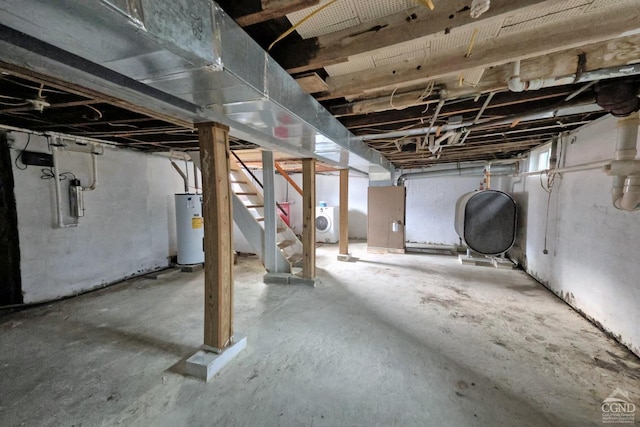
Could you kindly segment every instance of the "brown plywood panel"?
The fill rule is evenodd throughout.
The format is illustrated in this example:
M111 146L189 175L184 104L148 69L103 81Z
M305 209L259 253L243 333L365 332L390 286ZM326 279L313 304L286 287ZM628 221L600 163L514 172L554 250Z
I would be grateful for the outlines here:
M394 250L404 250L405 246L405 208L406 190L404 186L391 186L389 187L369 187L368 192L368 237L367 242L369 247L387 248ZM393 223L397 223L397 231L394 231Z

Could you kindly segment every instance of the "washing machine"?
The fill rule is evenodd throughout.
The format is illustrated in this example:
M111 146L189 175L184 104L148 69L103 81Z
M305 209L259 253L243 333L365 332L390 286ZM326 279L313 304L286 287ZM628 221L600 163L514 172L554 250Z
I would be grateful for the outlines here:
M316 207L316 216L315 220L316 226L316 241L326 243L337 243L339 240L339 207L324 206Z

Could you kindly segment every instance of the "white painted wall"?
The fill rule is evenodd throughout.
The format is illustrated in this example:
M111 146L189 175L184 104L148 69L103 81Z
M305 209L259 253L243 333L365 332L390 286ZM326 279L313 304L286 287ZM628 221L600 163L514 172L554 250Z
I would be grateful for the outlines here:
M368 178L355 174L351 174L349 180L349 237L357 239L366 239L367 235L367 212ZM316 179L316 206L318 206L320 201L326 202L328 206L339 206L339 173L329 173L317 174ZM295 204L291 206L293 225L298 233L302 228L302 199L295 190L289 186L289 199L295 201ZM302 188L302 174L295 174L291 176L298 185ZM289 185L282 177L278 176L279 180L284 181L284 185ZM284 193L281 193L280 197L284 197Z
M367 233L367 207L368 179L354 172L349 179L349 237L356 239L366 239ZM291 215L291 224L295 233L300 234L302 230L302 198L281 175L277 174L275 180L275 193L277 202L291 201L290 211ZM339 173L324 173L316 175L316 207L320 201L326 201L329 206L339 206ZM298 173L289 175L302 188L302 174ZM262 170L253 172L262 181Z
M640 212L625 212L617 210L613 207L610 196L611 178L601 171L594 170L564 174L556 179L550 199L549 220L547 235L547 255L543 255L548 194L541 189L539 176L529 177L513 188L526 196L527 201L526 236L526 258L523 259L527 272L544 284L571 305L602 326L640 356L640 264L638 260L640 236ZM565 143L566 155L566 166L613 158L617 131L615 118L607 116L576 132L575 140L567 139Z
M106 147L104 154L98 158L99 185L95 191L85 193L85 214L78 227L61 229L53 227L56 222L54 180L41 180L41 167L29 166L25 171L14 168L15 187L21 255L22 285L25 303L41 302L75 294L103 286L131 276L168 266L168 256L176 254L174 193L183 192L183 182L171 166L167 158L125 150ZM88 153L60 152L60 170L73 172L87 186L91 179L91 161ZM46 139L32 135L29 151L47 152ZM24 148L27 139L25 134L14 133L15 140L13 158ZM64 212L68 213L67 181L62 182Z
M452 245L460 243L459 237L455 231L454 224L455 205L458 199L464 194L478 189L483 177L468 177L452 176L423 179L407 180L404 185L407 189L406 204L406 242L426 244L435 244ZM508 179L493 176L491 188L497 190L504 191L508 190Z

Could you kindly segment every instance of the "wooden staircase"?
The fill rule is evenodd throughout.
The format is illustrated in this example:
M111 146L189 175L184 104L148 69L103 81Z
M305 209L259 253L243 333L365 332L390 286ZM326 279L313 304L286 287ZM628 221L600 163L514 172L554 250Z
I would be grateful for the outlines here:
M264 199L258 183L244 171L241 165L232 156L229 160L230 166L230 176L231 188L234 195L234 219L250 244L257 250L259 242L264 246ZM292 229L287 226L280 216L276 215L276 236L279 260L279 265L288 268L288 272L294 274L301 271L303 256L302 244ZM259 230L250 224L250 216L259 226ZM258 239L248 233L261 233ZM263 254L261 250L257 253L263 260ZM245 212L236 212L243 209ZM241 223L246 224L244 228Z

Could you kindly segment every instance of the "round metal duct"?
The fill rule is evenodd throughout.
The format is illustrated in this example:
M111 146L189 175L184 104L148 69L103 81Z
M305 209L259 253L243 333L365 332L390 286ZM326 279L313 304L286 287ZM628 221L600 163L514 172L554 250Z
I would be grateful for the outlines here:
M507 194L499 191L491 190L484 190L465 194L457 200L456 209L455 229L464 242L471 250L484 255L499 255L510 249L515 242L517 209L515 201Z
M605 110L609 112L616 117L626 117L639 110L640 110L640 100L638 97L638 91L639 87L636 81L630 79L626 80L602 81L597 83L595 87L597 104Z

